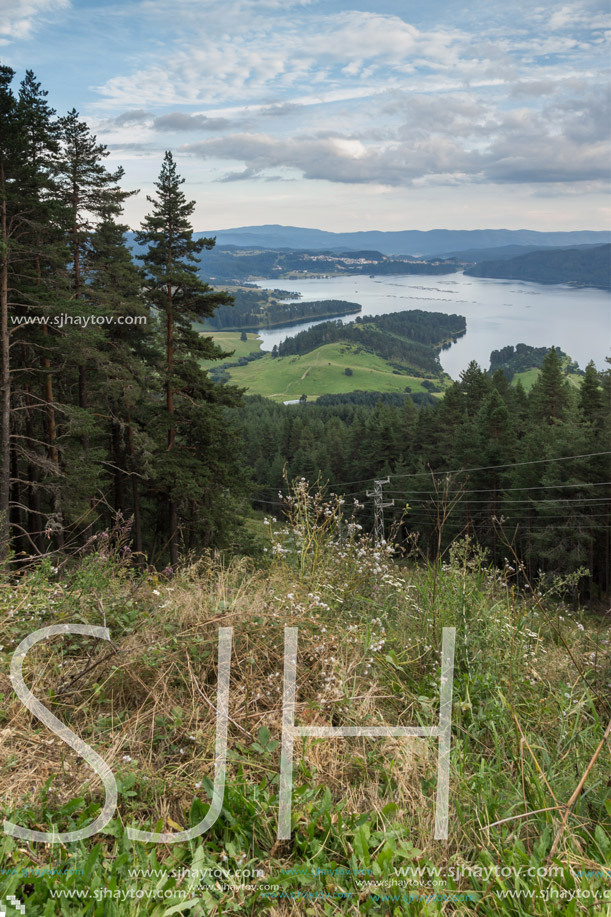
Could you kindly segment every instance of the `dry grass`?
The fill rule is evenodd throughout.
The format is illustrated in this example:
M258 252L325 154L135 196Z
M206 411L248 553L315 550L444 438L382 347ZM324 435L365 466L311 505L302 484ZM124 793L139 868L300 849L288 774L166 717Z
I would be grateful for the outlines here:
M275 740L280 739L284 626L299 627L299 669L296 723L321 725L381 722L384 692L365 669L363 635L357 625L349 637L304 583L295 585L288 599L285 572L281 566L257 573L245 559L228 562L209 556L166 583L142 582L136 597L140 623L134 631L115 637L121 606L101 608L100 595L78 604L86 623L100 625L103 610L118 652L113 655L90 638L65 637L35 646L23 666L27 684L58 718L100 753L117 775L136 766L141 779L149 781L152 795L145 808L140 807L141 817L181 823L203 776L213 776L218 627L233 627L229 739L229 783L232 771L232 746L236 741L248 746L264 725ZM0 801L34 798L53 776L49 800L58 805L83 792L99 798L103 786L85 762L32 717L13 693L8 675L0 672L0 689L7 699L0 739ZM360 812L382 808L379 773L392 761L392 774L401 790L402 804L414 812L422 809L417 775L427 764L423 742L345 740L309 742L303 758L315 784L330 786L335 799L345 798L347 811ZM259 779L262 768L278 766L279 751L274 762L240 761L247 778ZM54 615L61 620L66 610L59 601ZM338 659L330 677L329 657ZM25 632L36 628L35 615ZM79 679L78 675L91 665L91 671ZM353 698L345 700L342 685Z
M236 836L235 866L247 855L271 876L300 863L355 864L358 825L365 824L374 838L368 854L373 862L386 843L387 828L397 846L410 843L418 847L418 862L538 863L537 846L558 827L560 806L568 799L600 739L598 699L608 681L608 632L559 607L561 636L550 628L544 608L519 595L503 574L459 558L437 572L397 564L364 542L325 548L306 519L299 523L309 554L277 552L264 570L245 560L209 555L167 580L154 573L138 577L110 560L92 557L69 578L45 576L10 585L0 597L5 663L19 640L45 624L74 621L109 626L117 652L90 638L67 636L33 647L24 667L27 685L50 709L109 763L119 782L134 789L121 795L117 822L171 831L186 826L194 799L207 799L203 781L213 778L218 628L233 627L226 812L205 839L206 862L218 864ZM453 729L452 809L448 844L433 841L437 741L351 738L295 741L294 830L291 842L277 842L276 831L285 626L299 627L296 724L333 726L436 723L439 688L439 645L442 625L458 626ZM60 831L70 821L61 807L79 795L92 804L101 802L102 785L78 756L30 715L14 695L7 673L0 669L0 803L23 824L45 830L53 813ZM573 809L562 847L572 866L595 868L603 850L595 836L606 780L601 759L588 777L588 796ZM288 917L305 914L376 914L376 904L356 885L356 897L332 904L302 899L251 903L244 913ZM206 914L239 913L240 898L206 902ZM119 848L118 834L101 839L108 869ZM490 829L486 825L530 811L543 813ZM283 876L288 890L313 888L304 880ZM499 914L493 892L484 888L487 914ZM172 850L162 846L157 853L162 864L172 863ZM587 686L566 651L566 642L587 677ZM405 864L401 850L393 863Z

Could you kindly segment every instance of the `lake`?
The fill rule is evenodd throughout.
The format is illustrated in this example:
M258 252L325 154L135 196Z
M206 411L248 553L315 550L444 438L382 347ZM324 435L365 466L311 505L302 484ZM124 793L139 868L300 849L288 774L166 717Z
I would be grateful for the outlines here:
M413 309L464 315L467 320L467 334L440 355L442 366L451 377L457 378L473 359L487 370L491 351L512 344L523 343L534 346L557 346L571 356L583 368L592 358L600 369L604 368L611 341L611 299L607 292L594 289L577 289L564 285L548 286L525 282L476 278L459 273L445 276L403 275L371 277L360 275L292 280L261 280L256 284L265 289L281 288L288 291L301 293L304 300L337 299L361 303L363 315L377 315ZM259 331L263 350L271 350L273 345L319 322L312 321L301 324ZM344 316L341 321L353 321L356 316Z

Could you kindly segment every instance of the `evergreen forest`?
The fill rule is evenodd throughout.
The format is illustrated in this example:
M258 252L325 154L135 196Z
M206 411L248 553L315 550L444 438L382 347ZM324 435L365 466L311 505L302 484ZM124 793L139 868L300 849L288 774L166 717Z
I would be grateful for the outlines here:
M579 590L591 599L609 592L609 408L611 373L588 365L580 387L570 386L555 348L536 352L542 370L530 392L509 383L519 352L493 354L494 374L472 364L440 399L338 397L325 404L277 405L210 378L211 361L227 357L200 328L231 311L232 297L202 280L214 238L193 237L192 208L171 153L166 153L145 220L135 235L138 255L133 257L122 221L122 205L133 192L122 189L123 170L107 168L108 151L74 110L58 118L31 70L17 88L10 67L1 70L2 318L2 377L0 511L5 558L17 565L55 553L82 552L120 519L129 530L135 562L171 568L182 555L207 546L253 550L244 522L255 509L282 512L278 491L299 475L359 501L359 525L372 527L373 505L366 495L374 480L388 478L386 524L400 543L415 542L425 554L439 556L456 537L467 535L491 550L494 562L502 562L508 539L530 569L582 574ZM409 364L415 373L438 370L434 349L464 334L464 318L414 311L351 322L325 322L284 341L276 351L280 355L300 354L330 341L347 341ZM303 306L287 305L290 317Z

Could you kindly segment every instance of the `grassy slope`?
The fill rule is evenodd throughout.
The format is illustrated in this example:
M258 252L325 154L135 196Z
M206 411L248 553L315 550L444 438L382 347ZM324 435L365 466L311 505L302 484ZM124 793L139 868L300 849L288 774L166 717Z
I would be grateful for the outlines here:
M260 340L258 334L254 333L247 333L247 341L241 341L241 332L237 331L224 331L222 332L211 331L203 333L205 337L212 337L215 343L225 351L234 351L233 355L225 360L221 361L201 361L204 368L223 365L224 362L232 362L256 352L260 349Z
M525 390L529 391L537 380L540 372L536 367L513 375L512 384L516 385L518 380L520 380ZM577 388L581 385L582 376L574 373L570 373L565 376L569 382L573 387Z
M338 343L321 346L308 354L274 358L266 356L243 367L234 367L229 370L232 383L246 387L250 393L266 396L278 401L297 399L304 393L312 400L325 393L337 394L359 390L389 392L403 392L408 384L413 392L423 392L422 379L405 374L394 374L390 364L378 356L363 352L357 353L355 345ZM347 376L344 371L348 367L353 370L353 376Z
M71 619L99 625L101 602L120 655L104 660L108 648L85 638L57 638L32 650L24 670L33 691L108 761L117 777L120 809L104 833L77 845L27 845L0 834L0 869L84 868L84 875L0 875L0 898L15 893L27 902L27 914L104 917L163 917L188 911L191 917L221 915L395 917L475 914L474 900L439 903L405 899L405 893L474 893L479 917L523 917L606 912L590 899L587 911L568 909L564 898L500 899L507 888L547 892L603 891L605 879L578 877L570 870L595 870L611 863L608 773L602 756L589 772L584 795L576 803L555 859L558 872L553 878L537 876L559 826L561 812L599 744L606 720L600 697L609 678L609 636L603 622L559 606L544 583L522 596L511 573L492 572L484 559L458 546L442 569L399 564L363 543L335 548L323 530L312 529L307 549L277 533L272 540L297 550L256 568L242 558L229 563L206 558L170 581L129 571L119 546L109 560L92 554L60 581L49 568L4 584L0 597L4 648L0 648L0 689L6 697L0 711L0 816L45 831L52 819L60 831L89 824L100 809L100 785L80 759L29 715L13 694L7 672L14 646L37 627ZM297 724L434 724L438 712L440 628L457 628L448 842L433 840L437 740L349 739L296 742L291 843L276 841L282 702L283 626L299 627ZM206 812L215 741L214 716L200 694L215 698L218 626L233 626L228 772L222 815L202 838L166 847L128 842L124 825L171 831L200 821ZM397 868L533 869L528 879L475 875L434 880L425 873L397 884ZM262 869L264 877L242 892L224 889L215 880L170 876L175 869L228 869L230 885L237 869ZM50 898L53 889L77 890L86 895L111 887L123 891L162 890L164 900L60 901ZM258 886L274 883L287 898L271 901ZM134 867L162 870L154 879L129 877ZM58 687L85 670L68 694L57 696Z
M534 368L519 373L515 373L512 379L512 384L516 385L519 380L526 391L530 391L538 377L541 370Z

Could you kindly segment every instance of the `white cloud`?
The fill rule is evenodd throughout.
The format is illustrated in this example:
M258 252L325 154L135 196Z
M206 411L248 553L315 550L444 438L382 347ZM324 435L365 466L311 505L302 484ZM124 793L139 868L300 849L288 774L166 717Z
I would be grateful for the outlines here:
M98 88L101 109L128 110L105 123L114 127L113 140L150 149L161 133L190 158L206 161L211 180L222 175L228 181L285 177L386 188L418 185L583 183L602 180L605 173L605 113L595 74L604 53L599 30L602 15L591 0L559 7L550 3L533 10L516 0L521 15L512 21L504 7L492 0L487 17L448 16L434 25L416 24L381 9L336 11L294 0L173 0L145 0L133 10L146 21L168 29L166 41L171 53L140 56L138 72L117 74Z
M319 179L340 183L367 183L390 186L410 184L413 179L429 174L454 173L458 171L473 172L480 154L463 150L450 139L430 138L412 143L405 142L380 144L368 147L357 140L342 137L312 138L304 137L279 140L265 134L238 134L231 136L202 141L181 147L181 151L205 159L226 160L244 163L246 171L242 173L230 173L230 178L250 178L272 169L285 169L298 170L307 179Z
M285 92L319 84L324 85L326 91L348 85L356 86L362 78L377 88L386 84L390 74L399 79L424 65L445 71L460 65L458 46L467 37L455 30L440 28L425 33L397 16L360 11L325 14L309 12L308 17L298 8L282 16L270 15L270 5L241 0L199 5L199 15L195 17L193 4L182 2L180 15L175 9L167 13L171 23L184 14L181 33L173 43L172 52L131 74L120 74L97 89L107 104L128 107L136 97L140 105L221 104L240 96L245 102L270 91ZM140 7L140 15L162 14L163 0L149 0Z
M69 8L71 0L0 0L0 44L6 44L10 41L19 40L30 38L33 32L49 14L54 14L60 10Z
M384 111L403 116L406 122L398 130L380 127L343 134L336 129L320 130L291 137L277 137L264 133L242 132L183 145L180 151L205 160L240 163L245 171L230 173L224 180L266 178L275 170L289 170L309 179L338 183L371 184L391 187L431 181L444 184L493 182L498 184L599 182L609 177L608 96L594 91L588 96L563 99L536 110L526 107L502 111L468 93L449 94L437 99L405 94L384 107Z

